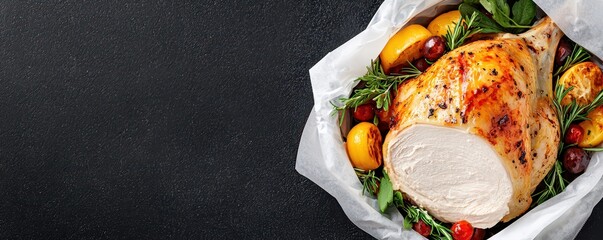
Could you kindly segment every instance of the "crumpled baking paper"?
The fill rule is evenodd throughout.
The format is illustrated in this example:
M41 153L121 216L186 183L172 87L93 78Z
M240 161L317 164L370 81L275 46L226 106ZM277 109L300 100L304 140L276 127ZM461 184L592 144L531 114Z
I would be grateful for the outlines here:
M403 216L392 206L383 214L379 212L376 199L362 194L362 185L358 179L348 159L336 117L332 115L332 107L330 101L349 95L356 83L354 80L365 73L370 60L376 58L390 37L410 21L426 25L430 19L438 14L455 8L460 0L385 0L365 30L327 55L309 70L315 104L304 129L298 151L296 166L297 171L311 180L337 199L345 213L353 223L374 237L381 239L425 239L413 231L402 228ZM564 192L531 210L490 239L574 239L591 213L593 208L603 197L603 165L602 161L603 153L598 153L593 156L587 170L570 184ZM550 0L533 0L558 25L568 37L584 47L599 58L603 57L603 28L599 27L599 10L603 8L603 1L597 1Z

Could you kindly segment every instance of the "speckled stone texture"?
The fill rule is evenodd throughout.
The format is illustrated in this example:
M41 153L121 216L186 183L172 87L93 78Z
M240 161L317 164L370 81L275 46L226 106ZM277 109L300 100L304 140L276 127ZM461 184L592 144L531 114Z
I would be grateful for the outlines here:
M303 127L313 103L308 69L326 54L362 30L380 5L380 1L121 1L0 1L0 144L0 239L371 239L368 235L353 225L346 217L334 198L294 170L297 148ZM598 235L603 210L598 208L580 236L584 240Z

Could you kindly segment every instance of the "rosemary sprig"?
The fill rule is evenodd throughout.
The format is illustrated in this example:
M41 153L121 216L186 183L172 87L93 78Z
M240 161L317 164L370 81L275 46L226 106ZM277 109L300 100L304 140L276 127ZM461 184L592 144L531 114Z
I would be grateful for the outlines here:
M566 88L560 84L555 85L555 98L553 103L557 111L558 118L560 125L561 134L560 139L564 139L565 134L572 122L577 121L586 120L588 113L597 107L603 105L603 91L599 93L591 103L585 106L579 106L575 100L565 106L560 103L574 87ZM561 140L558 147L558 152L557 159L553 168L545 177L544 182L546 187L541 191L532 196L537 199L532 205L538 205L564 191L569 182L562 176L563 170L561 162L563 151L568 147ZM575 43L571 54L567 58L562 66L558 68L553 75L559 80L560 75L576 64L586 61L590 58L590 54L582 47ZM587 148L586 151L599 151L599 148Z
M409 205L404 204L401 193L397 191L394 195L394 201L398 208L402 209L405 213L404 222L404 228L408 229L412 228L412 224L417 222L421 220L426 224L431 227L430 237L433 239L439 239L452 240L451 230L440 222L432 218L427 211L423 209L413 205L407 206Z
M447 32L444 36L448 50L450 51L460 46L464 43L466 39L472 35L481 31L481 28L475 26L477 15L478 14L474 12L468 20L467 18L464 24L462 16L455 24L454 30L449 29L448 27Z
M573 66L579 63L583 62L587 60L591 57L589 53L582 47L575 43L573 49L571 53L566 59L564 64L560 67L556 71L553 76L558 76Z
M375 176L375 171L371 170L367 171L361 169L355 168L354 167L357 176L362 183L363 185L363 191L362 193L368 192L374 195L376 195L376 194L378 190L379 177Z
M603 148L583 148L583 150L591 152L602 152L603 150Z
M536 206L541 204L547 200L555 196L563 191L569 182L565 179L564 179L562 175L563 171L562 166L560 161L556 161L553 168L545 177L544 182L546 186L543 190L533 195L533 199L534 198L538 199L532 203L532 207Z
M557 84L555 90L555 98L553 102L554 105L557 110L561 129L561 135L562 140L570 124L575 121L588 120L587 116L591 111L600 106L603 105L603 91L599 92L592 102L586 105L581 106L574 100L569 104L564 106L560 103L563 99L574 87L565 88L562 84Z
M390 180L385 171L383 171L384 176L381 181L381 187L379 190L379 197L378 201L382 212L392 203L399 209L403 211L404 217L403 226L406 230L412 228L412 224L421 220L432 228L430 234L433 239L441 239L452 240L451 234L451 230L438 221L432 218L426 210L413 205L409 205L405 204L401 191L395 191L392 189Z
M599 92L592 102L584 106L578 105L574 99L570 104L564 106L560 103L565 97L574 87L565 88L562 84L557 84L555 87L555 98L553 103L556 108L561 131L560 139L564 139L565 134L572 122L576 121L587 120L587 115L595 108L603 105L603 91ZM564 190L568 182L562 177L563 169L561 165L562 154L565 149L572 145L565 145L563 141L560 141L558 149L558 153L554 168L545 177L544 182L546 186L545 189L533 195L533 198L537 198L536 205L540 204L558 194ZM587 148L586 151L599 151L599 148Z
M341 104L339 105L332 103L335 111L343 111L350 108L355 108L371 100L374 100L378 109L388 110L392 100L391 97L390 92L396 90L398 85L406 80L417 77L422 73L415 66L409 63L411 67L402 68L401 70L402 74L394 74L386 75L380 63L379 59L376 60L371 61L371 65L367 68L367 73L363 76L358 78L356 81L361 81L365 83L365 87L360 89L356 89L349 98L342 98L338 99Z

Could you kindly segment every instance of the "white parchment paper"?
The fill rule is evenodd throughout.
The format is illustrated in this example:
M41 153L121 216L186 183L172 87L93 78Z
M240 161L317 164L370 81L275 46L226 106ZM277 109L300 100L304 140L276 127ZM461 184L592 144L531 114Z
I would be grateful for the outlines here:
M315 104L303 132L298 151L296 166L298 172L311 180L336 198L345 213L354 224L378 239L424 239L413 231L404 230L402 226L403 217L393 206L384 214L379 213L376 199L362 195L362 187L347 157L336 117L331 116L332 107L329 102L340 97L349 95L355 84L354 80L365 73L367 64L378 56L381 50L392 35L409 22L425 24L435 15L452 9L460 0L385 0L365 30L327 55L309 70ZM573 181L564 192L525 214L490 239L571 239L575 237L591 213L593 208L603 195L603 165L602 161L603 153L594 155L586 172ZM543 0L534 0L540 8L556 22L566 35L600 58L603 54L603 28L598 26L600 17L598 11L603 8L603 1Z

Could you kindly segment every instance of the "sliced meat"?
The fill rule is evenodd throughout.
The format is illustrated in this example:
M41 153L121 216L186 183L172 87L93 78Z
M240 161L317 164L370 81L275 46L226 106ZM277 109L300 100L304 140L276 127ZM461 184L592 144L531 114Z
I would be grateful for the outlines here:
M461 219L467 220L474 226L480 228L489 228L509 212L508 203L513 193L512 184L500 157L487 141L477 135L469 134L461 129L424 124L417 124L409 127L404 131L398 131L396 136L388 143L390 151L383 153L389 156L392 161L388 168L394 188L402 190L413 201L422 207L428 207L431 213L444 221L455 222Z

